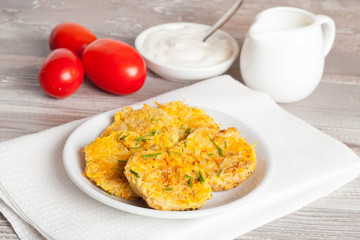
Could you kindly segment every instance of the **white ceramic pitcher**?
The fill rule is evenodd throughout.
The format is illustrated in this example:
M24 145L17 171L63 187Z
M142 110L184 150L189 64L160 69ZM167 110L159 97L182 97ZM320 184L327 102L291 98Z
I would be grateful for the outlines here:
M242 76L246 85L254 89L268 93L276 102L292 102L300 100L310 95L319 83L323 73L324 65L324 59L331 49L335 36L335 25L332 19L323 15L315 15L305 10L289 7L274 7L266 10L257 15L250 28L243 45L240 60L240 67Z

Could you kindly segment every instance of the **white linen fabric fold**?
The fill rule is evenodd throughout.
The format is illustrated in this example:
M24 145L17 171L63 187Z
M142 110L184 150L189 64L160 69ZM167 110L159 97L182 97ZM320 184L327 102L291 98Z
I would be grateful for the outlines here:
M220 76L149 99L144 103L163 102L178 100L185 100L187 104L218 110L238 118L258 131L269 145L275 160L275 174L267 188L252 200L247 202L241 207L205 218L182 220L156 219L127 213L107 206L89 197L74 185L67 175L63 166L62 151L67 138L75 128L85 120L80 120L37 133L0 143L0 210L11 223L21 239L38 239L42 236L51 239L184 239L217 239L232 239L271 221L299 209L309 203L328 194L358 176L360 172L360 159L356 154L338 140L326 135L282 109L266 94L251 90L229 76Z

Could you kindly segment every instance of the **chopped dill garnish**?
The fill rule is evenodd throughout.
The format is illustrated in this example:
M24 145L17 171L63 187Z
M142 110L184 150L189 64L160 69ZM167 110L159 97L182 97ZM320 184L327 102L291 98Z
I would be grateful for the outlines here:
M123 136L117 140L123 140L130 135L126 135L124 136Z
M116 140L120 140L119 139L123 133L120 133L117 138Z
M187 140L184 140L184 146L187 147Z
M227 149L227 141L225 141L225 149Z
M217 173L216 176L219 177L223 171L223 170L220 169Z
M136 140L138 141L136 144L136 146L140 144L141 141L147 141L151 139L146 139L144 138L140 140Z
M170 157L171 155L169 149L167 147L167 152Z
M182 130L184 129L184 125L183 123L180 127L181 131Z
M143 154L142 157L145 158L154 158L152 157L156 158L157 156L163 154L161 153L157 153L153 154L149 154L147 155Z
M128 147L132 149L137 149L142 148L140 146L138 147Z
M118 162L124 163L128 162L125 160L118 160Z
M147 140L143 140L146 138L144 137L151 136L147 134L136 138L135 140L138 141L145 141Z
M131 169L130 168L130 172L136 176L134 177L140 178L139 174L135 171Z
M189 183L189 185L192 189L193 185L193 178L190 178Z
M204 183L205 181L205 179L201 170L199 170L199 181L200 183Z
M135 140L137 141L136 145L139 145L141 141L147 141L151 139L146 139L146 137L150 136L154 136L156 134L156 130L155 129L149 133L142 136L136 138Z
M190 134L191 130L191 128L187 128L185 131L185 133Z
M169 191L173 191L173 188L171 187L167 188L164 188L164 190Z
M153 118L152 117L151 122L157 122L159 120L157 118Z
M219 153L219 155L223 157L224 155L223 156L223 151L213 140L209 135L209 138L213 144L214 144L217 149Z
M90 161L86 161L86 163L89 163L93 161L94 160L88 160Z
M208 156L213 156L215 154L213 153L209 153Z
M189 185L192 189L193 185L193 177L186 175L183 177L189 178Z
M110 192L106 191L105 191L108 195L113 196Z

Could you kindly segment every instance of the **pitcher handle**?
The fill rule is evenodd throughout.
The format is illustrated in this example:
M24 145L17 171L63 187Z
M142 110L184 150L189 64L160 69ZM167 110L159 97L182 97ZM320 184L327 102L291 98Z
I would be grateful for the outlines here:
M318 18L322 28L323 37L324 51L324 56L327 56L332 47L335 37L335 35L336 29L334 21L329 17L324 15L317 15L317 19Z

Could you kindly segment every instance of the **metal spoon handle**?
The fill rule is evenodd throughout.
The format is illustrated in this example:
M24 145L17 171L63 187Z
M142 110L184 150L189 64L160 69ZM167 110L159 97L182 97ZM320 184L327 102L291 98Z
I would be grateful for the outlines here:
M206 32L206 36L204 37L203 42L205 42L213 33L224 25L236 12L239 9L243 2L243 0L237 0L233 5L218 21Z

